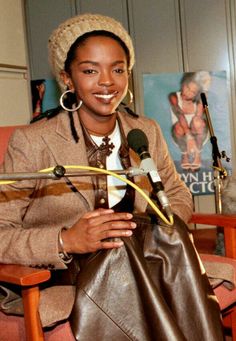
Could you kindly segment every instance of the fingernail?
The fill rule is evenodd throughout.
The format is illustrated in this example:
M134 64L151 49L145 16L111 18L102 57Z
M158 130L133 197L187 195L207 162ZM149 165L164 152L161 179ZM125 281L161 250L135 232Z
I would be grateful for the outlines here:
M137 225L135 224L137 223L131 222L131 226L132 228L136 228Z
M117 246L120 247L124 245L124 242L122 241L118 242L117 241Z

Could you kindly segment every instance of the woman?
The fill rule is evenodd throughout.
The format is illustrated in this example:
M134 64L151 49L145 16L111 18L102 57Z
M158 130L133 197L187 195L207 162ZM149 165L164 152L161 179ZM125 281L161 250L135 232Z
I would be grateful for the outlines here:
M0 262L13 262L56 269L52 274L52 280L41 294L40 314L43 326L53 325L60 321L69 320L74 336L78 340L173 340L198 339L223 340L222 335L219 308L205 274L201 269L184 222L188 221L192 211L192 202L190 193L177 174L158 125L152 120L120 112L117 108L127 92L129 75L134 63L134 53L131 39L120 23L109 17L86 14L69 19L53 32L49 42L49 52L52 69L63 91L60 102L65 111L54 112L51 119L37 122L25 129L16 131L9 145L3 168L3 172L26 171L35 171L58 165L88 165L102 169L125 169L131 166L138 167L140 162L136 154L128 148L126 135L134 128L142 129L149 138L150 153L158 169L175 217L175 222L171 230L151 212L144 214L147 208L147 201L129 185L124 187L123 181L116 182L102 174L98 176L64 177L56 181L47 179L24 181L1 187L0 224ZM140 176L133 179L138 186L151 194L151 189L146 177Z
M185 73L181 81L181 90L175 93L171 93L169 97L172 113L173 124L172 129L172 135L174 140L180 148L182 153L181 166L184 169L189 169L195 171L201 167L201 152L203 144L206 140L208 131L207 124L203 109L203 106L200 100L200 94L204 89L203 85L209 80L209 74L206 72L200 71L195 73Z

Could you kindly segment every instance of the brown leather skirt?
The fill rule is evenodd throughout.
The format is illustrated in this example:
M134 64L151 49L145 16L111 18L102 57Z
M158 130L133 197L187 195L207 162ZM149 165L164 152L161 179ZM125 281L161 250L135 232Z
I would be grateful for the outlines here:
M131 340L144 341L159 340L216 341L224 339L222 329L220 313L218 303L204 271L201 267L195 250L190 239L186 225L177 216L172 230L152 215L134 216L134 219L139 224L132 237L123 239L125 246L118 249L103 250L93 254L81 257L79 261L81 269L77 278L77 291L75 303L70 319L71 326L76 340L83 341L120 341Z

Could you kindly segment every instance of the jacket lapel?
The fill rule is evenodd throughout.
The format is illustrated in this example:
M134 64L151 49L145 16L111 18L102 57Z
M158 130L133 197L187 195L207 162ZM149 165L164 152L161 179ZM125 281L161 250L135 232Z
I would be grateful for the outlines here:
M70 166L87 166L88 162L86 153L86 149L80 124L76 111L73 115L75 127L79 137L78 143L75 142L72 136L71 131L69 119L67 114L60 113L57 118L57 123L56 130L49 134L47 130L41 135L44 141L51 152L52 156L55 161L55 165ZM72 183L87 202L90 208L93 209L94 205L94 197L92 185L91 177L85 176L78 177L70 177L71 184ZM72 169L73 173L82 171L80 169Z

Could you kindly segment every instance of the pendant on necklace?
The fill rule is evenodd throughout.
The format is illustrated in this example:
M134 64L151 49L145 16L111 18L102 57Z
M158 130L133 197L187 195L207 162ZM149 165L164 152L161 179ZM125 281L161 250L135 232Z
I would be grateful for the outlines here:
M103 143L99 146L99 149L100 151L105 153L106 156L108 156L112 153L112 149L113 150L115 146L112 142L110 143L109 143L111 139L107 136L106 136L102 139Z

